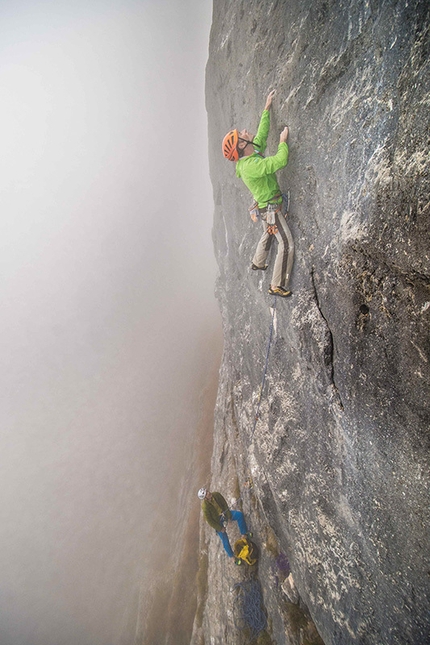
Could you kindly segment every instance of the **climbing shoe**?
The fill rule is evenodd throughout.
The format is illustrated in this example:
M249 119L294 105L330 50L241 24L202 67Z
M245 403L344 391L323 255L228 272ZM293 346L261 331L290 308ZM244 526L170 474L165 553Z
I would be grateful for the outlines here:
M253 533L249 531L247 533L243 534L242 533L242 538L245 539L249 539L253 537Z
M258 266L253 263L252 262L251 269L255 271L260 270L265 271L268 267L268 265L261 267Z
M283 297L288 297L292 295L291 291L280 286L275 286L277 287L270 287L268 291L269 294L272 295Z

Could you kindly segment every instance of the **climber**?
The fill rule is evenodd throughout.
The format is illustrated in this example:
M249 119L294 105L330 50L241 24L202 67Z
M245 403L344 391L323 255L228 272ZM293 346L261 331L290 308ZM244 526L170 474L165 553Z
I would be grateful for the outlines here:
M229 541L225 526L229 520L237 521L239 529L243 538L252 536L248 531L244 516L241 511L230 510L226 501L222 495L218 492L212 492L202 487L198 492L199 499L202 500L202 510L205 519L210 526L215 529L222 542L227 555L231 558L235 557Z
M287 126L281 131L277 154L264 158L262 154L265 150L270 126L270 110L276 90L272 90L267 97L266 102L255 138L246 130L232 130L224 137L222 148L224 156L229 160L236 162L236 175L241 178L254 197L255 203L250 210L253 221L262 218L263 234L258 243L251 267L254 270L267 270L266 262L274 236L278 243L278 251L275 261L269 294L285 297L292 296L288 287L292 268L294 253L294 241L285 219L286 209L283 213L283 199L275 173L288 164L288 148L287 141L289 130Z

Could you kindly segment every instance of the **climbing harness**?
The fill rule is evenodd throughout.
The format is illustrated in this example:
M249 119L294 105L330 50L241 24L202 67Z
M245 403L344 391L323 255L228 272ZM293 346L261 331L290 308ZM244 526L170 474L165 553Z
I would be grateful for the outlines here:
M276 214L281 211L282 202L280 203L268 203L266 207L258 210L259 216L266 222L268 226L268 230L269 234L276 234L277 230L276 223Z
M253 428L251 438L253 438L257 422L259 418L260 408L264 387L266 378L269 358L270 351L272 342L276 310L276 303L277 299L274 295L273 301L273 305L271 308L272 316L268 343L266 353L265 363L262 380L260 388L260 392L256 410Z
M282 202L268 202L265 208L259 209L257 203L255 202L248 208L252 219L255 221L259 217L267 223L267 233L270 235L276 235L278 232L278 228L276 224L276 215L280 212L287 214L290 200L290 191L283 193L279 192L272 197L271 200L282 198Z
M226 515L226 511L225 511L220 514L219 519L220 524L225 528L227 525L228 521Z
M259 635L267 626L267 619L264 610L263 602L260 584L256 578L233 585L233 591L237 591L237 604L234 608L233 615L236 629L241 630L248 629L250 633L249 643Z

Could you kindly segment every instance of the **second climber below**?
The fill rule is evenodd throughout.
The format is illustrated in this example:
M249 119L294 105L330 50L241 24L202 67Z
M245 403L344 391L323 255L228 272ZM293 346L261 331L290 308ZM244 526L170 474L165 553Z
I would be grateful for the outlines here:
M254 197L255 203L250 209L252 219L257 222L258 214L262 221L263 233L258 243L251 267L254 270L267 270L266 262L274 237L278 243L278 249L275 261L269 293L276 296L287 297L291 295L289 285L294 255L294 242L283 211L283 198L276 176L276 172L287 165L289 152L287 142L289 128L285 127L281 133L277 153L272 156L264 157L270 125L270 110L275 91L274 89L267 97L256 135L254 136L245 129L240 132L236 129L230 131L224 138L222 146L224 157L236 163L236 175L241 178Z
M221 540L225 551L230 558L234 558L234 554L230 544L226 529L226 524L232 520L237 522L242 538L250 537L252 534L248 533L246 522L243 513L237 510L230 510L224 497L218 492L211 492L205 488L201 488L198 492L198 496L202 503L202 509L204 518L209 525L214 528Z

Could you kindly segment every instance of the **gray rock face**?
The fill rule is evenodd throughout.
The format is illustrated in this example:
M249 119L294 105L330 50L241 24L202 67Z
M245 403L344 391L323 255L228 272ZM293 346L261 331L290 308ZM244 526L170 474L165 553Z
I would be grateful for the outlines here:
M274 565L278 553L287 554L303 611L309 612L325 644L416 644L430 642L429 609L429 318L430 312L428 227L429 161L429 18L427 1L391 1L215 0L207 75L211 175L215 202L213 237L219 268L217 291L223 319L225 346L216 414L212 488L240 498L261 550L259 576L269 617L270 635L277 644L303 642L305 631L294 627L281 586L285 578ZM247 216L251 197L221 153L221 139L232 126L255 132L268 90L277 88L267 154L275 154L281 126L290 125L288 168L277 174L282 187L291 191L289 221L296 247L291 299L277 299L267 375L258 422L253 424L268 342L274 299L267 294L271 273L250 272L250 263L261 230ZM237 643L241 638L232 621L232 584L243 575L222 553L216 535L202 527L202 549L208 551L209 580L201 605L202 616L194 631L193 643Z

